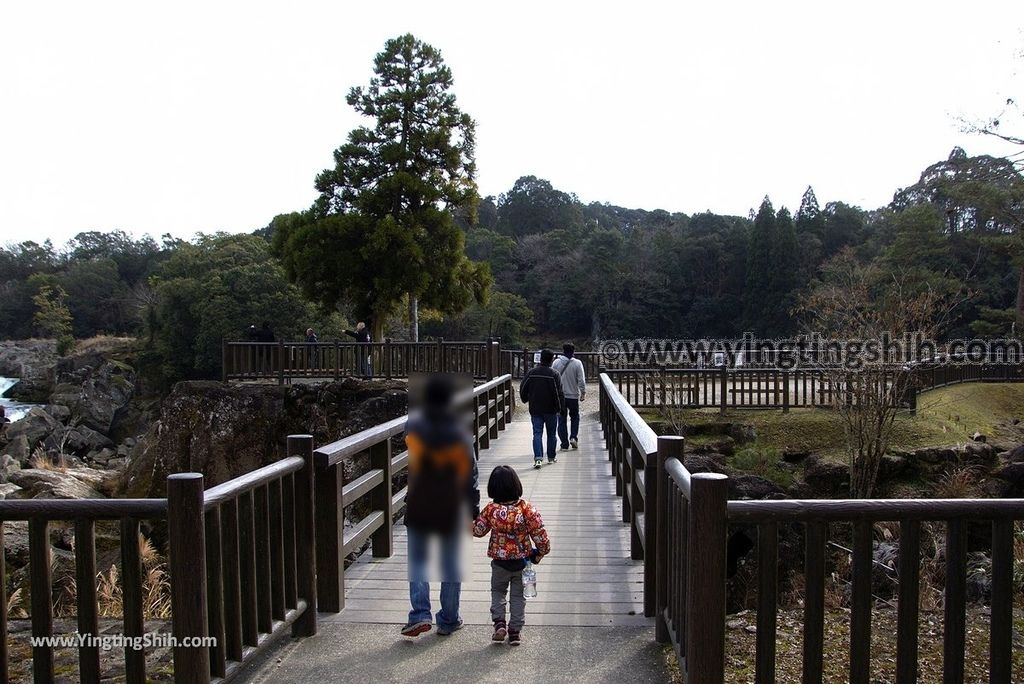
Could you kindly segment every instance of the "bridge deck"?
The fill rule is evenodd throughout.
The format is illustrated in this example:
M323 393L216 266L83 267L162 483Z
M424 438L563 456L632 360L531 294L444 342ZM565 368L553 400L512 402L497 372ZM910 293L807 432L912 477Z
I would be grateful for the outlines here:
M596 414L582 417L579 450L559 451L558 463L537 469L532 467L531 426L527 416L519 415L490 447L480 452L481 495L486 499L486 481L493 467L502 464L514 465L523 483L525 498L535 504L542 515L552 543L552 553L538 565L538 597L527 602L527 618L530 625L646 625L650 622L642 617L642 562L629 559L629 527L621 521L621 502L615 497L615 486ZM375 560L368 552L346 571L346 607L339 615L323 616L325 621L398 624L405 621L409 610L406 559L405 527L400 525L395 528L394 557ZM469 543L465 564L468 568L461 599L463 618L467 624L490 624L489 560L486 555L487 538ZM439 586L432 586L432 605L437 611Z
M461 609L467 628L446 639L431 633L411 643L397 634L409 611L404 526L395 527L395 556L376 560L367 553L346 571L346 608L339 614L321 614L318 636L292 642L249 675L252 681L273 683L309 681L466 682L573 682L585 678L591 681L668 681L661 650L654 640L653 621L642 617L642 563L629 559L629 527L621 521L621 510L596 414L582 416L579 450L560 451L557 464L532 469L531 428L527 417L520 414L480 456L481 490L485 494L487 477L496 464L513 464L524 483L524 497L538 505L552 541L552 553L538 565L538 597L528 601L524 645L517 650L489 642L489 565L484 538L467 544L468 575L462 589ZM437 612L439 587L432 585L432 608Z

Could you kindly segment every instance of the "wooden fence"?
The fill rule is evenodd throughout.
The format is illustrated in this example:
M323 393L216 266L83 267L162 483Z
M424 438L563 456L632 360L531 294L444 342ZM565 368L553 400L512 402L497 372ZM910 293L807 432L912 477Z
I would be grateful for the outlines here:
M222 378L225 382L241 380L275 380L282 384L297 379L337 379L347 376L402 378L421 372L443 372L465 374L477 379L490 379L500 374L500 362L497 341L464 342L449 342L439 340L435 342L397 342L365 343L245 342L225 341L222 345Z
M727 541L729 525L757 526L758 598L755 665L757 682L775 682L778 581L779 524L802 525L805 537L803 607L802 681L806 684L823 683L826 550L830 524L853 524L853 538L849 662L850 684L868 684L871 680L870 660L872 608L873 522L893 521L900 523L896 659L897 683L908 684L918 681L920 530L922 521L943 522L946 528L943 640L943 682L956 684L964 682L966 611L967 526L980 521L990 524L992 583L989 646L990 683L1008 684L1012 681L1014 524L1024 518L1024 500L796 500L728 501L728 477L711 473L691 474L684 465L684 437L656 437L605 373L600 379L600 418L619 492L623 497L623 518L632 525L632 557L644 560L644 614L656 617L656 639L673 647L686 681L720 684L725 678L725 646Z
M675 407L688 408L718 408L722 410L778 408L784 411L793 408L831 407L836 399L855 399L861 376L855 372L840 374L821 370L739 369L723 367L710 369L682 368L632 369L609 369L606 373L617 389L632 406L639 408ZM1024 366L1012 364L918 366L907 370L885 370L883 379L888 385L899 383L890 393L904 408L915 410L919 393L948 385L969 382L1024 382ZM843 385L837 390L834 386L837 377Z
M99 635L95 527L96 520L120 520L122 569L121 580L124 637L144 638L143 569L139 543L139 520L167 520L172 631L177 643L213 637L212 647L175 647L173 654L175 682L189 683L231 680L249 662L282 635L311 636L317 632L317 611L338 612L343 605L344 559L369 539L375 556L391 556L393 516L402 508L406 490L392 492L392 477L408 467L407 451L392 456L391 439L401 434L406 418L398 418L315 450L311 435L288 436L286 458L205 491L201 473L180 473L167 478L167 499L57 500L0 500L0 521L28 521L32 637L46 637L54 635L53 586L48 525L53 521L70 521L74 524L78 634ZM511 419L515 398L511 375L504 375L459 396L478 448L486 448ZM99 645L87 641L79 650L79 677L82 682L101 682ZM32 648L33 680L42 683L55 681L53 646L39 645ZM145 651L125 643L126 682L137 684L147 681ZM371 469L351 482L342 483L341 463L368 452ZM344 535L343 508L364 498L371 512ZM0 681L9 681L7 613L0 609ZM5 564L0 563L0 605L7 606ZM0 552L3 548L3 528L0 524Z

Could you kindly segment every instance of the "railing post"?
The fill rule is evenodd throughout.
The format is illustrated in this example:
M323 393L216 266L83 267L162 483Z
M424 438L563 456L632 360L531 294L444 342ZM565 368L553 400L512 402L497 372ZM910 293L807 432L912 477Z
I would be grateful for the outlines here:
M393 370L392 365L392 340L390 337L386 337L384 341L384 353L385 357L384 362L384 369L386 379L391 379Z
M174 680L181 684L210 681L210 653L208 647L183 646L186 639L206 638L208 634L204 505L203 501L204 479L200 473L180 473L168 476L167 483L169 553L173 635L179 644L173 648ZM138 543L134 538L121 543Z
M305 601L306 607L302 615L297 618L292 629L293 636L314 636L317 631L317 598L314 514L314 486L315 480L313 458L313 435L292 435L287 438L287 456L300 456L304 461L303 467L294 474L296 573L297 593L299 598Z
M725 414L728 404L728 367L723 363L721 370L721 395L720 399L721 401L720 412Z
M226 340L222 336L222 353L221 357L222 369L222 382L227 382L228 378L228 373L227 360L228 356L227 351L227 344Z
M392 556L393 534L392 492L391 443L390 437L370 448L370 468L383 470L383 482L373 490L369 497L371 510L381 510L384 514L384 519L380 527L372 536L372 554L374 558L388 557ZM339 565L344 560L339 559Z
M790 385L789 370L782 370L781 373L783 385L783 412L785 413L789 411L790 407Z
M315 533L316 545L315 549L318 610L324 612L340 612L344 607L344 579L342 550L344 526L344 506L342 486L342 469L340 465L328 465L324 455L315 455Z
M278 343L278 350L277 359L278 367L279 385L283 385L285 378L285 366L284 343L281 339Z
M668 475L665 465L668 459L673 458L683 461L685 445L685 438L681 436L658 436L657 451L649 460L646 477L648 496L651 496L653 480L653 504L648 509L655 514L648 524L654 523L655 529L653 551L645 560L645 583L647 579L647 565L654 565L654 610L656 637L657 643L669 643L670 639L667 614L668 602L669 553L668 518ZM649 585L645 585L645 599L647 589Z
M724 681L724 656L725 624L727 513L728 477L714 473L701 473L692 475L690 511L688 518L690 547L688 551L687 634L686 641L688 673L691 681L703 684L717 684Z
M436 372L446 372L444 346L444 338L440 336L437 340L437 365Z

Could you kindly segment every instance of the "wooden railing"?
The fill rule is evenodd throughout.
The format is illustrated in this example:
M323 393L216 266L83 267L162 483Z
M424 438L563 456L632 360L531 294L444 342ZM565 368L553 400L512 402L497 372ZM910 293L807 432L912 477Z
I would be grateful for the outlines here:
M403 503L407 489L392 492L393 477L408 466L407 452L392 456L391 440L402 433L407 418L397 418L314 450L312 435L289 435L284 459L204 491L204 477L197 473L172 474L167 480L167 499L59 500L0 500L0 521L29 521L32 637L46 637L54 635L53 584L48 533L50 521L74 522L78 634L99 635L94 521L119 519L121 530L121 583L124 637L142 640L145 636L143 567L139 543L139 520L166 520L168 532L170 591L173 636L178 644L173 651L175 681L183 683L226 681L288 631L295 636L311 636L317 632L317 611L338 612L344 605L344 558L370 539L374 556L391 556L393 519ZM511 419L515 401L512 378L507 374L467 391L459 397L478 449L487 448ZM80 681L100 682L99 645L89 641L79 649ZM146 652L125 642L126 681L132 684L147 682ZM54 682L53 646L38 645L33 648L33 679L37 682ZM341 463L368 451L371 470L347 483L342 482ZM0 681L8 681L8 630L6 610L0 610ZM371 511L349 532L344 532L343 510L365 498ZM7 607L5 564L0 563L0 606ZM3 548L3 529L0 525L0 553Z
M838 391L840 400L844 394L856 397L856 392L849 392L843 385L857 382L857 374L853 372L843 375L819 370L739 369L723 367L706 369L687 368L609 369L605 371L617 389L635 408L679 407L684 408L717 408L722 411L744 409L776 409L831 407ZM972 382L1024 382L1024 366L1007 364L978 365L918 366L909 371L885 370L886 383L903 383L891 395L899 398L901 406L910 410L916 409L918 395L922 392L953 384ZM833 386L839 376L841 385L838 390Z
M850 684L867 684L871 679L870 659L872 607L873 523L892 521L900 523L896 649L897 683L906 684L918 681L920 530L924 520L946 524L943 648L944 682L961 683L964 679L966 612L967 525L980 521L991 524L991 602L989 650L990 682L1009 684L1012 678L1014 523L1024 519L1024 499L904 500L796 500L728 501L729 478L718 473L691 474L683 464L684 437L659 436L653 446L650 431L606 373L601 378L600 417L613 466L636 543L632 557L644 559L644 614L655 615L657 641L672 644L685 680L705 684L720 684L725 677L725 637L727 538L730 524L758 527L757 577L756 682L775 682L779 525L802 524L805 532L804 596L803 683L823 682L826 552L830 524L852 524L853 532L849 668Z
M224 341L222 345L222 377L223 381L242 380L275 380L280 383L303 378L336 379L346 376L366 376L390 378L405 378L417 373L432 372L459 373L478 379L490 379L500 374L500 361L497 341L463 342L449 342L439 340L435 342L396 342L366 343L246 342Z

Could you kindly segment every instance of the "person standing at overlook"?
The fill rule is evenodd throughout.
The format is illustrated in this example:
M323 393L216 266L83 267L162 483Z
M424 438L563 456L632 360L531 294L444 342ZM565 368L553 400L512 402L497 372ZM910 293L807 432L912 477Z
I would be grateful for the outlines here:
M564 398L558 422L558 433L561 447L564 451L570 448L577 449L580 417L579 408L581 402L585 400L586 384L586 378L582 361L574 357L575 349L573 343L565 343L563 347L563 354L553 362L552 367L560 376L562 393Z
M356 353L358 364L359 374L365 377L372 377L372 367L370 359L372 336L364 321L359 321L354 331L346 329L342 332L347 335L354 338L358 344Z

